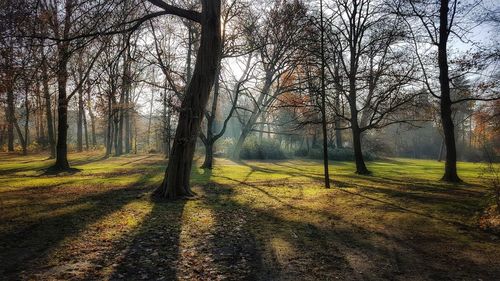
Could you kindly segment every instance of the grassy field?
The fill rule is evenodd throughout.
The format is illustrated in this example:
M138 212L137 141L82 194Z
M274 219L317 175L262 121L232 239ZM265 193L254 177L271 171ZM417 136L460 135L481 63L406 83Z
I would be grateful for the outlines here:
M5 280L364 280L498 280L500 273L500 238L477 228L477 220L488 201L486 178L480 164L459 163L459 171L466 184L450 185L439 182L444 164L433 161L396 159L369 163L373 176L355 176L353 164L342 162L331 165L333 188L329 190L322 188L322 167L320 162L305 160L236 163L218 158L214 170L193 169L192 182L197 195L196 199L171 202L155 202L149 195L161 181L166 162L160 155L138 155L103 159L101 154L71 154L71 164L81 172L56 176L44 175L42 171L52 163L43 155L23 157L5 154L0 155L0 279Z

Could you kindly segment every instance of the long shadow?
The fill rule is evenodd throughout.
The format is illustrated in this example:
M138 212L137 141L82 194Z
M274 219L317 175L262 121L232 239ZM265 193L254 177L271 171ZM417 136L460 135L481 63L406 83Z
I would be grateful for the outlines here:
M152 211L142 221L139 228L135 231L131 239L120 241L116 243L116 248L121 249L121 255L112 257L104 256L97 263L104 267L112 267L113 271L108 280L178 280L178 269L179 263L178 258L180 254L180 237L182 226L184 208L187 200L166 201L155 198L151 198L153 205ZM200 181L205 182L211 177L211 170L204 170L204 174L199 173L197 167L192 167L192 182ZM105 279L97 272L90 272L85 279Z
M102 161L108 159L104 156L95 156L84 159L70 161L70 166L78 166L92 163ZM33 168L28 166L28 167L17 168L0 170L0 176L7 176L18 173L23 172L33 171ZM47 159L42 161L47 162L44 166L35 170L36 171L42 173L39 175L35 175L38 176L53 175L54 173L46 170L52 165L55 160L53 159ZM32 161L24 161L28 163ZM34 177L36 176L32 176L30 177Z
M220 271L231 269L244 273L236 280L328 280L332 279L349 280L400 280L420 278L431 280L453 280L480 276L489 281L499 270L475 263L468 257L458 257L449 252L432 251L433 243L450 243L446 240L436 241L434 237L426 237L430 233L420 234L401 229L395 232L366 229L360 224L354 224L329 212L330 222L312 223L308 219L298 220L289 220L281 212L276 214L274 209L258 208L235 199L235 185L208 184L205 188L206 193L205 202L216 215L215 231L211 237L215 264ZM283 210L297 211L291 209L289 204L283 204Z
M211 257L216 271L220 274L227 277L228 280L266 280L259 277L259 272L263 267L261 253L258 249L256 238L252 233L250 222L248 218L251 214L245 212L246 210L232 200L233 189L223 185L207 184L203 188L206 195L203 199L205 204L210 208L214 215L215 220L213 224L208 243L209 247L207 255Z
M122 166L128 165L139 162L140 161L142 161L153 157L156 155L147 155L147 156L137 159L130 161L127 162L122 164Z
M105 267L114 262L115 266L109 280L177 280L177 267L183 211L186 200L177 200L179 201L167 202L155 201L151 213L142 221L139 229L135 231L132 239L124 241L118 242L123 249L118 257L115 256L114 259L103 258L99 263ZM84 279L93 280L102 279L102 276L96 276L97 272L92 272Z
M0 235L0 250L1 264L0 275L12 280L20 280L22 270L36 270L37 266L42 265L45 259L50 254L51 250L58 246L61 241L68 237L75 235L84 230L86 226L95 222L107 215L114 212L147 191L146 184L151 175L145 174L137 180L137 182L126 187L112 190L97 194L79 198L66 203L67 207L77 206L76 210L49 217L36 222L30 222L24 225L11 229ZM54 206L57 208L62 206Z
M251 169L251 173L250 174L257 171L259 172L275 174L284 174L289 175L293 177L304 177L309 178L316 181L323 181L324 178L322 176L313 174L305 173L305 171L296 168L297 172L287 171L285 171L278 169L265 168L252 165L246 162L242 162L242 166L243 164ZM250 175L246 175L248 176L243 180L245 181L249 179Z
M359 248L378 256L388 256L387 252L366 239L367 230L351 225L352 229L319 228L307 221L291 221L283 219L267 209L255 209L248 205L236 202L233 197L234 186L217 184L204 187L207 194L205 201L216 215L215 233L211 236L213 248L212 253L219 271L230 276L233 271L246 273L238 276L237 280L309 280L314 277L320 280L326 280L334 275L348 277L358 273L356 269L350 267L347 258L339 247ZM294 255L287 258L278 244L275 248L272 241L278 240L286 243ZM332 219L337 222L342 221L339 217L329 214ZM291 204L284 204L284 209L291 209ZM321 266L321 271L312 270Z
M381 194L397 201L404 200L408 200L433 207L438 209L443 213L451 215L460 214L465 217L469 217L484 207L481 203L480 197L484 195L484 192L464 188L464 186L473 186L465 184L457 186L440 183L415 183L389 178L384 178L373 176L348 175L347 177L356 180L363 179L368 181L367 185L355 181L350 183L334 179L330 180L338 187L353 187L367 193L377 194ZM473 230L478 230L475 226L469 225L460 221L448 219L423 211L416 210L385 200L364 194L349 191L342 188L339 190L370 200L385 204L401 211L411 213L433 219L442 221L456 226L462 229ZM254 188L259 188L257 185L247 182L250 174L256 171L271 173L276 173L287 174L294 177L306 177L316 181L323 181L322 177L309 174L302 169L285 165L281 165L287 168L293 168L296 172L260 167L246 163L242 163L252 169L243 182L228 177L226 178L241 184ZM369 181L381 185L399 186L404 189L400 190L394 188L378 188L370 186ZM270 195L271 194L261 189L264 194ZM278 197L274 199L283 203Z

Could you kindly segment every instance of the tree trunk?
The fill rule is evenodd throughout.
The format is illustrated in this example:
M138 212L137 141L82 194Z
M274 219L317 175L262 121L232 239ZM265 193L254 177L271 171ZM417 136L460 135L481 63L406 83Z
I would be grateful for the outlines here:
M54 131L53 118L51 105L51 100L49 86L49 80L47 63L46 58L44 53L43 56L43 61L41 65L42 74L43 92L44 97L45 101L46 117L48 136L48 142L50 150L50 159L54 159L56 155L55 140L55 135Z
M105 157L109 157L111 155L112 149L112 126L113 120L112 103L111 92L108 97L108 107L107 105L108 114L106 138L106 152Z
M150 103L149 116L148 120L147 137L147 146L146 146L149 151L150 148L150 141L151 131L152 117L153 107L154 97L154 93L152 90Z
M234 148L231 159L234 160L239 160L240 158L240 153L244 142L250 133L251 129L246 128L249 126L245 126L242 130L242 131Z
M205 158L202 166L201 167L201 168L206 169L212 169L213 167L213 143L212 141L208 142L207 140L207 143L205 145Z
M220 28L220 12L221 4L220 0L204 0L202 3L202 12L201 21L202 27L201 40L194 71L181 107L177 129L171 155L163 182L160 187L156 190L156 194L166 198L174 199L174 198L193 195L189 184L190 175L196 142L205 108L215 79L217 68L220 58L221 39Z
M441 180L456 183L462 180L458 177L456 164L457 160L456 144L455 140L454 125L452 115L452 103L450 95L449 77L447 55L448 27L448 15L449 9L448 4L448 0L441 0L439 37L438 52L439 78L441 94L440 101L440 108L441 118L446 148L446 153L445 172Z
M355 153L356 173L358 174L365 175L370 174L370 172L367 168L365 164L364 159L362 152L361 137L361 131L358 126L356 121L351 124L352 128L353 142L354 155Z
M78 92L78 109L77 128L77 151L82 153L83 149L83 109L84 111L83 102L83 93L81 89Z
M62 171L70 169L69 163L67 157L67 132L68 128L67 119L67 115L68 103L66 87L68 75L67 70L68 56L65 51L60 51L59 57L57 77L58 83L58 129L56 151L56 160L55 164L51 168L51 170L58 171Z
M205 169L213 169L213 146L215 141L214 138L214 126L217 110L218 101L219 93L219 81L220 69L221 65L219 63L215 77L216 79L214 85L213 95L211 109L211 113L207 115L207 128L206 141L204 142L205 146L205 157L203 165L201 167Z
M67 87L68 72L67 67L71 55L69 49L70 45L69 41L58 42L57 51L58 49L57 72L58 94L58 106L57 110L58 114L58 123L56 153L56 162L49 170L58 172L61 171L69 170L70 168L67 157L67 133L68 127L67 120L68 102L66 85ZM67 1L65 4L65 12L63 34L63 38L68 39L71 27L71 21L73 5L73 1Z
M7 89L7 119L8 123L7 127L8 141L8 151L13 153L14 149L14 131L15 113L14 100L14 96L11 85L8 85L9 89Z
M83 109L82 112L83 125L84 131L85 146L85 150L88 151L89 149L89 139L88 130L87 119L85 109Z
M88 108L91 125L91 132L92 146L94 149L97 145L96 134L95 122L95 118L94 114L92 110L91 99L90 90L90 86L87 90L87 106Z
M113 134L114 150L115 154L113 155L117 156L121 155L119 152L119 141L120 143L119 136L119 120L119 114L118 110L113 110L113 130L114 128ZM113 104L116 106L116 103Z
M323 144L323 158L324 174L325 188L330 188L329 164L328 163L328 144L327 129L326 106L326 95L325 72L325 59L324 36L324 30L323 7L323 1L321 0L320 3L320 19L321 23L320 27L321 35L321 93L321 108L322 122Z
M29 124L30 116L29 95L29 87L30 86L26 85L25 92L25 108L26 112L24 128L24 141L21 133L20 135L20 131L18 127L18 132L19 138L21 141L23 153L23 155L27 155L27 147L30 140L29 137Z
M336 148L343 148L343 145L342 130L340 129L341 125L341 121L339 117L335 117L334 123L335 125L335 132ZM340 93L337 93L337 95L335 101L337 109L340 107L340 103L339 98Z
M240 154L242 146L244 142L251 132L256 122L262 113L262 104L264 100L269 94L272 82L272 73L266 73L266 79L261 94L260 94L253 111L249 119L243 127L239 138L238 139L231 157L231 159L236 160L240 160Z
M118 117L117 122L118 120L116 135L116 147L115 156L119 156L123 154L123 142L124 122L124 101L125 95L123 89L122 89L120 93L120 96L118 108Z
M15 121L14 126L18 135L18 138L21 144L22 149L22 153L23 155L27 155L27 145L26 138L23 137L21 129L19 125L16 120L16 123Z
M128 88L125 94L125 107L124 111L125 135L124 143L125 149L125 153L128 154L131 152L131 134L130 113L130 91Z

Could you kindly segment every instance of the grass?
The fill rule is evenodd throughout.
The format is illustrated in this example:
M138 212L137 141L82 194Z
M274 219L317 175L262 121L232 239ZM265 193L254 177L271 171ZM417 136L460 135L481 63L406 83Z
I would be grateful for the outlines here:
M193 188L198 195L195 199L171 202L154 202L148 195L161 182L166 162L160 155L134 155L104 159L100 153L71 154L70 162L82 172L56 176L43 175L43 170L52 163L42 155L25 156L0 155L0 275L9 280L281 280L493 280L500 276L500 244L497 236L478 230L477 219L489 202L487 183L480 164L459 163L459 172L465 184L450 185L438 181L444 165L435 161L400 159L369 162L373 176L353 175L353 163L338 162L331 165L333 189L327 190L322 187L322 166L320 161L294 160L271 162L250 161L238 163L218 158L212 171L194 168L192 175Z

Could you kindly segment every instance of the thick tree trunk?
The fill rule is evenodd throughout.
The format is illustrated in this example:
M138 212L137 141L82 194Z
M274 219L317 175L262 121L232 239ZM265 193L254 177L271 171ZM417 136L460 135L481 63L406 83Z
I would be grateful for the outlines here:
M181 106L178 125L172 150L168 165L163 182L160 187L156 190L156 194L162 197L173 199L178 197L189 196L193 195L190 186L189 180L195 148L204 111L215 79L217 67L220 59L221 38L220 27L220 12L221 4L220 0L204 0L202 3L202 10L201 23L202 27L201 40L194 71L185 96Z
M62 171L70 169L69 163L67 157L67 132L68 128L67 119L67 114L68 104L66 88L68 74L67 71L67 56L65 53L60 55L60 59L57 76L58 84L58 129L56 151L56 160L55 164L51 168L51 170L58 171Z
M352 126L353 144L354 153L355 157L356 169L356 173L359 174L365 175L370 173L365 164L364 159L362 152L361 137L361 132L357 124L358 123L353 122Z
M212 141L205 143L205 156L203 164L202 164L201 168L206 169L212 169L213 167L213 143Z
M452 115L452 103L450 95L449 74L447 56L448 26L448 15L449 9L448 4L448 0L441 0L439 37L438 52L439 78L441 94L440 101L441 120L444 136L446 148L446 153L445 172L442 178L443 181L452 182L459 182L462 180L458 177L456 164L457 160L457 155L453 120Z
M67 135L68 125L67 121L68 105L67 88L66 90L68 75L67 67L71 55L69 49L70 48L69 41L58 42L57 50L58 48L57 72L58 94L58 105L57 112L58 114L56 154L56 162L49 170L58 172L63 171L70 170L69 163L67 157ZM65 4L65 14L63 32L63 38L68 38L71 27L71 21L73 5L73 1L67 1Z
M356 173L359 174L365 175L370 173L365 164L363 154L362 152L361 137L362 132L359 126L359 114L357 106L357 91L356 87L358 68L357 59L360 59L357 55L356 44L350 47L350 60L349 87L349 92L348 101L350 109L351 115L351 121L350 119L353 142L353 146L356 166ZM353 40L357 43L357 38Z
M355 95L351 94L350 100L351 120L351 127L353 142L353 147L355 159L356 167L356 174L366 175L371 173L367 168L365 164L363 155L362 151L361 136L362 132L359 127L358 120L358 113L355 102Z
M370 173L365 164L363 155L362 151L361 138L362 131L359 127L358 120L358 111L356 106L356 102L355 83L351 78L350 87L350 92L351 90L349 101L350 108L351 114L351 127L353 142L353 147L355 159L356 167L356 173L359 174L365 175Z

